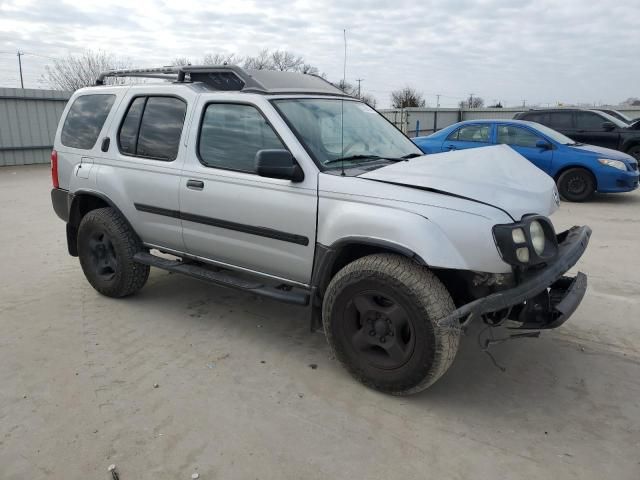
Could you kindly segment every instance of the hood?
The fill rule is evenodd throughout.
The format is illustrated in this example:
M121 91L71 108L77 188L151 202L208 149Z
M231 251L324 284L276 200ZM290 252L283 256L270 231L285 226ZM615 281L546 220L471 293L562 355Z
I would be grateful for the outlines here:
M574 151L578 151L582 153L590 154L599 158L605 158L624 161L628 163L631 162L632 164L636 160L631 156L627 154L620 151L598 146L584 144L586 145L567 145L567 147Z
M522 156L506 145L496 145L417 157L405 162L400 162L360 175L361 178L433 191L444 194L451 195L490 205L505 211L515 220L519 220L523 215L534 213L548 216L559 207L559 197L553 179L536 167Z

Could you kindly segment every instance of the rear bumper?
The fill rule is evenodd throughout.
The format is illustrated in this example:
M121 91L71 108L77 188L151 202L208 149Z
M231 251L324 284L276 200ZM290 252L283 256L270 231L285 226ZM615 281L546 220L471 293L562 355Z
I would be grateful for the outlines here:
M466 323L476 317L498 312L509 312L508 318L520 323L520 328L545 329L557 327L566 321L577 308L585 294L587 285L587 276L580 272L573 278L564 276L565 272L575 265L586 249L592 230L586 226L572 228L558 235L558 255L555 261L527 276L515 287L497 292L464 305L439 321L440 326L459 328L461 318Z
M53 208L58 217L62 219L67 224L69 220L70 207L73 199L73 195L66 190L57 188L51 189L51 196Z

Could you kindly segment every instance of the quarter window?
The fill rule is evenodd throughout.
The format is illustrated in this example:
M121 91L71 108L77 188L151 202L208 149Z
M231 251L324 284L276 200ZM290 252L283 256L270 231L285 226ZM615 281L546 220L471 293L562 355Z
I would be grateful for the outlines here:
M89 150L93 148L96 142L108 115L115 100L115 95L101 94L84 95L77 98L72 105L67 114L61 134L61 143L68 147Z
M523 147L535 147L537 142L541 138L536 135L525 128L505 125L498 125L497 134L497 143Z
M489 142L490 130L490 125L469 125L461 128L449 136L447 140L472 142Z
M198 151L201 162L206 166L255 173L255 158L257 151L265 149L286 149L270 125L258 110L253 106L237 104L213 104L207 105L203 118L199 136Z
M131 103L119 131L118 140L121 153L136 156L166 161L172 161L177 158L187 105L183 100L173 97L137 97Z

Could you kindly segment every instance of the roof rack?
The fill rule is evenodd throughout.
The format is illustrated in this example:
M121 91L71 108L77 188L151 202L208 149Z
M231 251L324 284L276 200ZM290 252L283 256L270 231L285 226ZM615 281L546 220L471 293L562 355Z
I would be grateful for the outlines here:
M112 70L101 73L96 81L96 85L105 85L105 79L109 77L136 77L162 79L179 83L185 83L202 82L212 89L222 91L238 91L267 94L306 93L351 97L323 78L316 75L266 70L247 70L235 65L206 65L204 66L174 66L157 68Z

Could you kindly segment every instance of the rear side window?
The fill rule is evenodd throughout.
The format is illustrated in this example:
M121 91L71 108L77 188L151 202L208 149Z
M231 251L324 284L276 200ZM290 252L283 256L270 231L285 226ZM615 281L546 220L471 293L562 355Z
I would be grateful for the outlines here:
M84 95L77 98L73 103L66 117L61 134L61 141L63 145L68 147L89 150L93 148L96 142L108 115L115 100L115 95L105 94L97 94L93 95Z
M137 97L132 101L122 122L118 136L119 151L123 154L166 161L173 161L177 157L187 106L183 100L173 97Z
M548 123L548 114L546 113L528 113L520 117L520 119L538 123L545 125Z
M237 104L209 104L205 111L199 136L198 151L201 162L206 166L217 168L242 171L251 173L255 173L255 156L258 151L264 149L286 149L271 126L257 109L253 106Z
M468 125L459 129L448 137L446 140L474 142L489 142L490 130L490 125Z
M573 127L572 120L573 112L551 112L547 115L549 115L548 123L547 125L553 128L558 129L569 129Z

